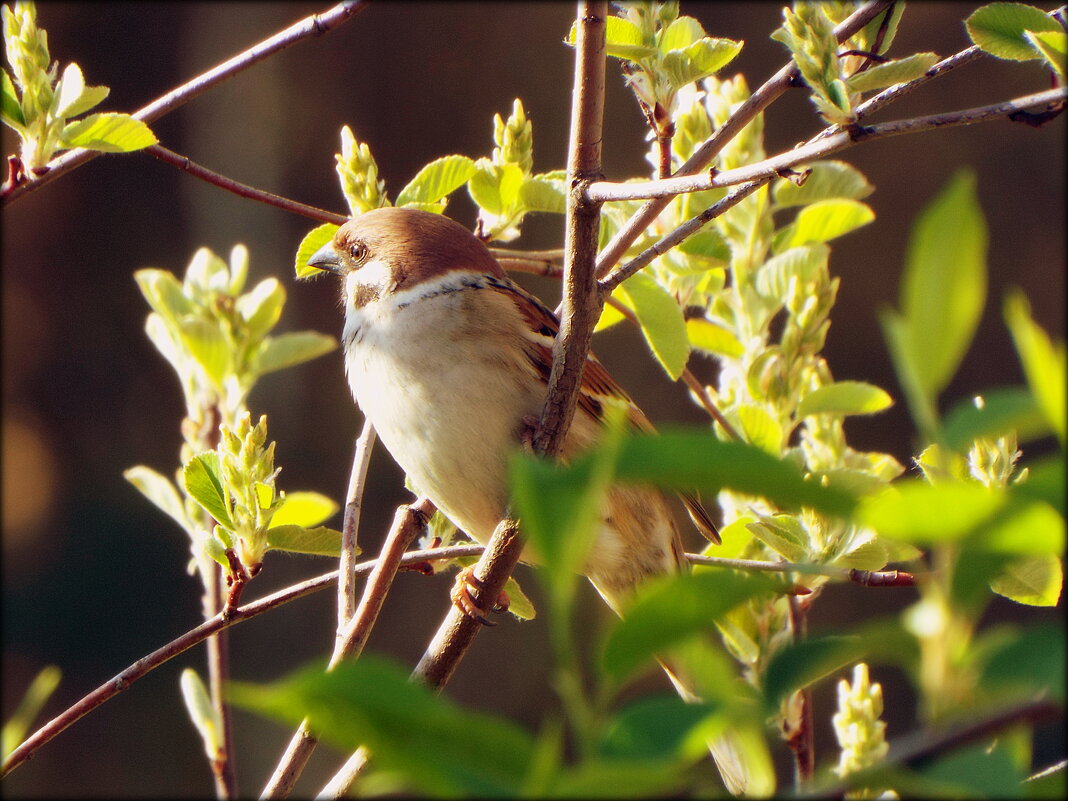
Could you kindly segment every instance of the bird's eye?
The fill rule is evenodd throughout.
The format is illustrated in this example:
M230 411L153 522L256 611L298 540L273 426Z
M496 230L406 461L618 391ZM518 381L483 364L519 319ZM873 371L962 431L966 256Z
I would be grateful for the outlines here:
M349 252L352 259L357 263L363 261L366 257L368 253L366 245L360 242L355 242L349 245Z

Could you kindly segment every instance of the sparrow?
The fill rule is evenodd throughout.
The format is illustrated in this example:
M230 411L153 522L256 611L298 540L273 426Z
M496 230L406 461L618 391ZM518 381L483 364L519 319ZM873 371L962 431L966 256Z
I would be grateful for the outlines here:
M541 412L551 368L553 342L560 325L552 311L510 279L482 241L450 218L420 210L388 207L367 212L341 226L331 241L309 258L308 265L340 275L345 320L342 338L346 373L355 400L411 483L462 531L485 545L508 508L507 460ZM583 571L612 609L621 614L629 595L647 577L686 569L681 539L665 498L656 488L614 485L607 493L601 523ZM607 402L625 403L630 424L639 431L653 431L652 424L592 353L586 361L576 412L560 454L565 461L596 443ZM684 492L681 500L704 535L718 543L716 528L696 498ZM537 555L524 552L524 561L538 562Z
M415 209L388 207L365 212L341 226L331 241L309 257L308 265L339 275L344 313L343 344L346 375L356 402L410 482L456 526L477 541L486 545L508 508L507 461L539 418L546 395L559 321L547 307L509 278L483 242L460 224L441 215ZM688 569L679 533L663 493L651 487L615 485L607 491L598 530L583 571L610 607L622 616L635 589L648 578ZM653 431L650 421L591 352L585 364L575 415L560 454L564 461L597 443L607 403L623 403L634 430ZM739 795L747 789L738 745L725 735L708 743L729 791ZM697 528L712 542L720 542L715 526L693 494L679 494ZM664 660L660 662L683 699L697 700L680 673ZM522 560L537 563L539 557L527 547ZM471 615L479 617L454 594L454 601Z

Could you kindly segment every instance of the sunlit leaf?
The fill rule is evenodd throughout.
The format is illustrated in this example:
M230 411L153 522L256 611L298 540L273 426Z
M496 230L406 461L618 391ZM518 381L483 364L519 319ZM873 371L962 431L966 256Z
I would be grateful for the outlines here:
M139 465L128 469L122 475L149 500L178 523L186 532L191 528L190 523L186 515L184 505L173 483L157 472L143 465Z
M1054 344L1046 332L1032 320L1026 297L1015 289L1007 295L1004 306L1004 316L1011 333L1031 391L1047 420L1063 445L1065 441L1068 413L1066 379L1068 372L1068 359L1063 341Z
M212 702L208 691L203 681L194 669L186 667L181 674L180 685L187 712L198 732L209 760L219 760L224 750L222 721L216 708Z
M990 390L983 393L981 403L977 404L974 400L960 402L946 417L943 432L947 445L963 454L977 438L995 438L1015 430L1021 443L1049 432L1049 428L1031 393L1025 389L1015 387Z
M307 262L318 250L331 241L340 226L332 223L325 223L311 230L302 240L298 248L295 261L295 275L299 279L322 275L327 272L319 268L309 266Z
M295 525L308 527L318 525L338 511L339 505L330 498L317 492L304 491L286 492L284 503L281 508L274 513L271 519L272 526Z
M993 578L990 583L991 589L998 594L1023 605L1049 607L1056 606L1059 601L1063 587L1063 566L1059 556L1048 554L1043 556L1024 557L1012 560L1005 565L1001 573Z
M267 532L267 544L270 549L313 555L339 557L341 549L342 532L323 526L311 527L289 524L275 526L272 519L272 525Z
M790 246L794 247L813 242L825 242L850 232L873 221L875 216L870 207L859 201L848 199L821 200L806 206L798 213Z
M779 179L774 182L773 195L775 206L779 208L811 204L818 201L836 199L849 199L860 200L872 193L874 188L859 170L846 162L829 160L813 162L807 165L811 171L801 187L786 179Z
M223 486L218 452L208 451L192 458L183 468L183 482L187 492L221 525L232 530L234 526L229 514L229 500Z
M875 65L866 70L848 77L845 82L851 92L863 92L885 88L896 84L910 81L921 76L939 60L938 54L923 51L904 58L891 60L885 63Z
M1036 32L1028 30L1024 33L1028 41L1040 52L1047 62L1063 79L1066 72L1066 60L1068 60L1068 34L1064 30L1056 31L1046 31Z
M653 353L672 380L677 380L685 367L689 357L690 347L682 309L675 297L645 273L637 273L618 286L618 292L626 299L627 305L635 310L642 332Z
M110 113L98 113L70 123L64 127L60 140L65 148L82 147L98 151L115 153L135 151L156 144L158 140L151 130L145 123L135 119L128 114Z
M1022 3L996 2L977 9L964 21L971 40L986 52L999 58L1019 61L1041 58L1042 54L1025 36L1025 32L1061 31L1059 23L1039 9Z
M739 358L744 352L744 347L732 333L725 328L706 319L699 318L686 319L686 330L691 346L709 353L730 358Z
M797 416L802 417L815 414L826 413L845 415L863 415L877 413L890 407L893 402L889 394L877 386L857 381L840 381L825 385L814 390L803 397L797 411Z
M436 203L468 181L475 169L474 161L466 156L458 155L450 155L435 160L424 166L410 182L401 190L396 199L396 206L405 206L417 203L424 204Z
M260 348L255 365L258 372L262 374L281 369L305 362L330 352L337 347L337 341L332 336L312 331L289 332L267 339Z

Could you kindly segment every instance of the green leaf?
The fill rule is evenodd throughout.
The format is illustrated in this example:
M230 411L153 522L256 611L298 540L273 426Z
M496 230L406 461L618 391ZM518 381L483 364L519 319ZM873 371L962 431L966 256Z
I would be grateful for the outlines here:
M1061 31L1059 23L1037 8L1021 3L998 2L981 7L974 12L964 21L971 40L986 52L999 58L1019 61L1043 58L1042 54L1025 36L1025 32Z
M742 574L722 569L712 569L698 574L683 574L650 581L643 585L627 610L627 617L619 621L609 633L602 657L602 665L607 675L621 680L645 663L699 632L707 631L714 620L739 605L753 598L771 594L777 585L763 576Z
M1063 628L1051 625L1036 625L1016 634L1013 638L1003 643L987 657L981 676L981 684L996 696L1002 694L1008 689L1016 689L1030 696L1041 691L1050 692L1063 704L1065 692L1065 640Z
M329 673L311 667L270 685L230 683L228 697L239 706L297 725L307 714L313 733L346 753L366 744L375 755L376 766L402 775L418 792L435 796L502 797L516 794L533 756L533 741L530 735L506 719L464 709L450 699L408 679L409 671L372 654L364 654L358 661L342 663Z
M685 48L705 37L706 33L700 22L693 17L683 16L677 18L658 34L658 49L663 53L667 53L673 50Z
M2 727L2 752L5 759L24 739L38 715L59 684L61 677L61 670L53 665L48 665L40 670L30 684L15 710Z
M299 245L295 261L295 275L299 279L322 275L325 271L319 268L309 266L307 262L317 251L332 240L339 227L338 225L331 223L325 223L309 231Z
M640 758L618 759L594 758L586 759L576 765L564 767L553 779L548 797L559 798L648 798L654 796L669 796L683 789L686 785L681 764L676 760Z
M61 137L62 146L68 148L81 147L97 151L114 153L135 151L157 144L158 140L149 127L144 123L127 114L113 113L98 113L70 123L64 127Z
M640 29L628 20L613 15L606 18L606 51L607 55L633 61L637 61L655 53L656 49L645 44ZM572 24L564 43L571 46L575 45L577 33L577 22Z
M520 188L519 198L525 211L564 214L566 210L566 198L564 192L556 183L537 176L525 178Z
M706 703L686 703L677 695L660 695L637 700L615 714L605 728L600 750L605 756L620 758L668 758L681 754L693 730L716 711L716 706Z
M655 435L638 434L625 439L616 472L618 480L653 484L667 489L699 491L711 495L727 488L748 495L765 497L783 509L794 509L805 506L833 515L848 515L856 503L853 497L842 491L822 486L816 481L805 480L797 467L791 462L778 460L755 446L744 443L720 441L713 433L666 429Z
M773 189L774 204L776 208L807 205L818 201L836 199L849 199L860 200L872 193L874 188L860 171L846 162L832 160L812 162L807 166L811 171L801 187L786 179L776 179Z
M149 500L157 507L173 519L186 531L190 531L192 526L186 515L184 505L173 483L162 475L146 466L139 465L125 470L123 476Z
M724 263L729 261L731 255L729 246L720 233L714 227L707 226L682 241L678 248L679 252L693 256L699 256L717 260ZM700 271L707 269L702 266Z
M765 671L762 684L765 696L766 708L770 713L777 711L781 702L790 694L842 669L862 658L867 651L864 639L856 636L830 636L812 638L784 645L772 654Z
M267 544L269 549L312 555L335 557L340 556L342 532L327 527L319 526L311 528L293 524L275 525L272 518L272 524L267 533Z
M1004 306L1004 317L1012 335L1028 384L1035 399L1063 447L1065 442L1068 411L1066 404L1066 385L1068 373L1068 360L1063 341L1054 344L1046 332L1031 319L1029 304L1020 290L1013 290L1007 295Z
M990 580L990 587L995 593L1021 604L1032 606L1051 607L1058 605L1063 586L1063 567L1059 556L1048 554L1043 556L1024 557L1012 560L1005 565L1001 573Z
M923 778L942 784L932 793L940 797L965 798L1006 798L1019 797L1023 794L1021 783L1024 777L1014 764L1006 749L1002 747L1003 740L994 747L984 743L959 750L942 757L922 769Z
M184 487L191 497L200 505L223 527L233 531L234 525L229 514L229 500L223 487L219 457L217 451L208 451L194 457L184 465L182 474Z
M474 161L466 156L458 155L450 155L435 160L426 165L400 192L396 200L395 206L405 206L417 203L422 204L434 204L466 183L475 170ZM445 204L441 203L442 211Z
M870 207L863 203L850 199L821 200L804 207L798 214L792 239L789 244L794 247L813 242L825 242L850 232L873 221L875 216Z
M920 545L941 543L960 539L994 516L1006 503L1008 494L983 487L976 482L946 482L934 485L919 479L900 481L880 495L862 500L855 516L857 522L875 529L882 535Z
M758 539L788 561L795 562L804 561L810 554L809 537L795 517L783 514L770 516L757 514L758 520L746 524L746 528Z
M693 318L686 321L686 331L691 346L715 355L731 358L739 358L744 352L744 347L741 343L731 332L719 325L703 318Z
M110 91L108 87L86 87L81 71L77 64L72 62L65 69L58 85L54 101L54 117L65 119L79 115L99 104L107 97Z
M239 296L235 304L237 312L241 315L249 329L249 334L252 339L259 339L266 335L276 324L280 318L286 295L285 289L276 278L270 277L261 281L249 292Z
M763 297L777 301L784 302L790 297L791 283L795 279L799 284L798 290L803 288L811 283L816 273L826 268L830 250L828 246L820 241L798 247L792 247L767 260L757 271L754 281L755 288Z
M999 554L1018 554L1036 556L1056 555L1063 551L1065 543L1065 523L1063 517L1045 501L1033 501L1010 493L1010 503L994 517L990 524L969 541L969 545Z
M333 336L311 331L289 332L265 340L258 353L255 364L257 373L264 374L305 362L330 352L337 347L337 341Z
M1029 466L1029 473L1026 481L1016 483L1011 488L1010 493L1014 497L1026 500L1038 500L1048 504L1061 515L1065 515L1066 491L1066 482L1065 461L1061 455L1032 462Z
M214 320L206 320L198 316L188 315L177 320L177 332L180 343L197 362L217 388L221 388L226 376L231 369L233 352L226 336L220 328L220 323Z
M1066 73L1066 60L1068 60L1068 34L1064 30L1056 31L1046 31L1036 32L1028 30L1024 32L1027 39L1042 55L1048 63L1063 79Z
M775 457L780 456L783 446L784 433L781 425L763 405L745 404L736 409L747 441Z
M918 349L913 348L908 324L904 317L891 309L885 308L879 311L879 319L897 376L912 416L923 437L929 441L936 437L938 424L935 397L926 390L918 360Z
M929 399L937 396L953 376L973 337L985 300L987 279L986 268L987 229L976 194L974 173L963 170L957 172L943 191L924 210L912 229L901 293L901 300L908 360L916 371L922 390Z
M981 403L977 404L975 399L958 403L946 417L943 432L947 446L960 453L966 453L974 440L981 438L995 438L1015 430L1021 443L1041 436L1050 430L1030 391L1020 387L991 389L983 394Z
M634 309L643 334L654 355L672 380L677 380L681 375L689 358L690 346L683 311L675 297L645 273L637 273L618 286L618 290L626 303Z
M852 381L841 381L822 386L804 396L799 404L797 412L798 417L824 413L843 415L865 415L880 412L890 407L893 403L891 396L879 387L864 382Z
M930 52L922 52L900 59L896 59L873 66L863 72L856 73L844 80L850 92L863 92L886 88L898 83L904 83L924 75L939 59L937 54Z
M180 687L187 711L200 736L209 760L216 760L220 758L224 750L222 721L203 681L193 668L185 668L180 676Z
M2 69L2 102L0 106L3 122L7 124L14 129L21 132L25 125L25 120L12 79L6 69Z
M674 50L664 55L662 62L662 68L673 88L677 90L689 84L709 76L716 72L735 58L743 46L743 42L717 38L704 38L680 50Z
M282 506L272 515L271 526L294 525L309 527L318 525L336 513L340 507L337 503L330 498L320 493L307 491L287 492Z
M494 165L487 159L479 159L475 164L475 169L468 181L468 192L479 207L488 213L497 216L518 211L521 190L527 178L519 165L511 163L500 165Z
M193 303L185 294L182 285L172 273L163 270L149 268L135 271L134 278L145 299L153 310L157 312L170 327L175 327L179 318L193 314L195 310Z

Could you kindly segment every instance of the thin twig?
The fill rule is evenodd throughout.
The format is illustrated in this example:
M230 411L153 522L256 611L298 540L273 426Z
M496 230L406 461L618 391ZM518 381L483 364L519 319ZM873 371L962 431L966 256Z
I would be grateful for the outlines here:
M236 75L271 55L307 38L328 33L367 7L367 0L345 0L324 12L307 17L171 91L134 113L133 117L143 122L150 122L172 111L221 82ZM36 179L13 187L2 195L4 205L38 189L99 155L100 151L79 148L66 152L49 162L43 175Z
M357 545L357 537L362 507L362 502L370 458L376 437L374 429L369 419L365 419L363 427L356 443L343 517L341 554L339 562L340 579L338 589L338 633L344 627L355 612L356 604L355 560L358 552Z
M759 114L788 89L799 72L791 60L748 97L729 118L693 154L676 172L677 176L693 175L701 172L729 142ZM653 198L646 202L620 229L598 256L596 275L602 278L616 264L626 251L668 204L671 198ZM840 43L850 37L889 6L893 0L874 0L856 11L835 28L835 36Z
M811 689L808 685L796 691L800 698L800 711L796 727L787 718L784 722L784 738L794 755L795 763L795 789L807 788L811 783L815 773L815 739L813 705ZM794 642L799 643L807 638L807 618L808 600L793 593L787 596L790 624Z
M160 145L154 145L144 149L145 152L204 181L241 197L257 201L324 223L344 224L349 217L292 200L242 183L200 165L183 156Z
M398 507L378 560L367 579L359 606L354 613L338 630L332 655L326 671L331 671L345 659L358 658L378 617L408 546L424 528L434 507L423 498L419 503ZM310 722L306 717L294 734L284 754L262 793L261 798L285 798L292 790L317 745L317 740L310 730Z
M211 765L217 797L221 799L237 798L236 774L234 764L233 729L230 709L223 696L223 687L229 676L229 632L220 631L207 640L208 685L212 704L221 722L220 738L222 747L211 761ZM221 566L209 560L209 567L204 579L204 618L210 620L224 611L223 572Z
M939 128L966 125L1002 118L1037 107L1063 105L1068 94L1064 88L1045 91L994 104L842 130L759 162L734 169L696 176L684 176L665 179L622 184L606 182L591 183L587 190L590 198L603 202L649 198L673 197L678 194L731 186L775 176L787 169L822 158L858 143Z
M215 634L291 601L301 598L334 585L338 576L336 570L283 589L264 598L230 610L225 615L220 613L137 661L97 688L43 726L11 752L4 761L0 776L5 776L33 756L41 747L82 717L124 690L148 673L171 659ZM405 554L401 561L402 565L417 564L428 561L481 555L484 550L482 546L473 544L415 551ZM356 565L355 571L359 576L369 573L377 563L376 559Z

